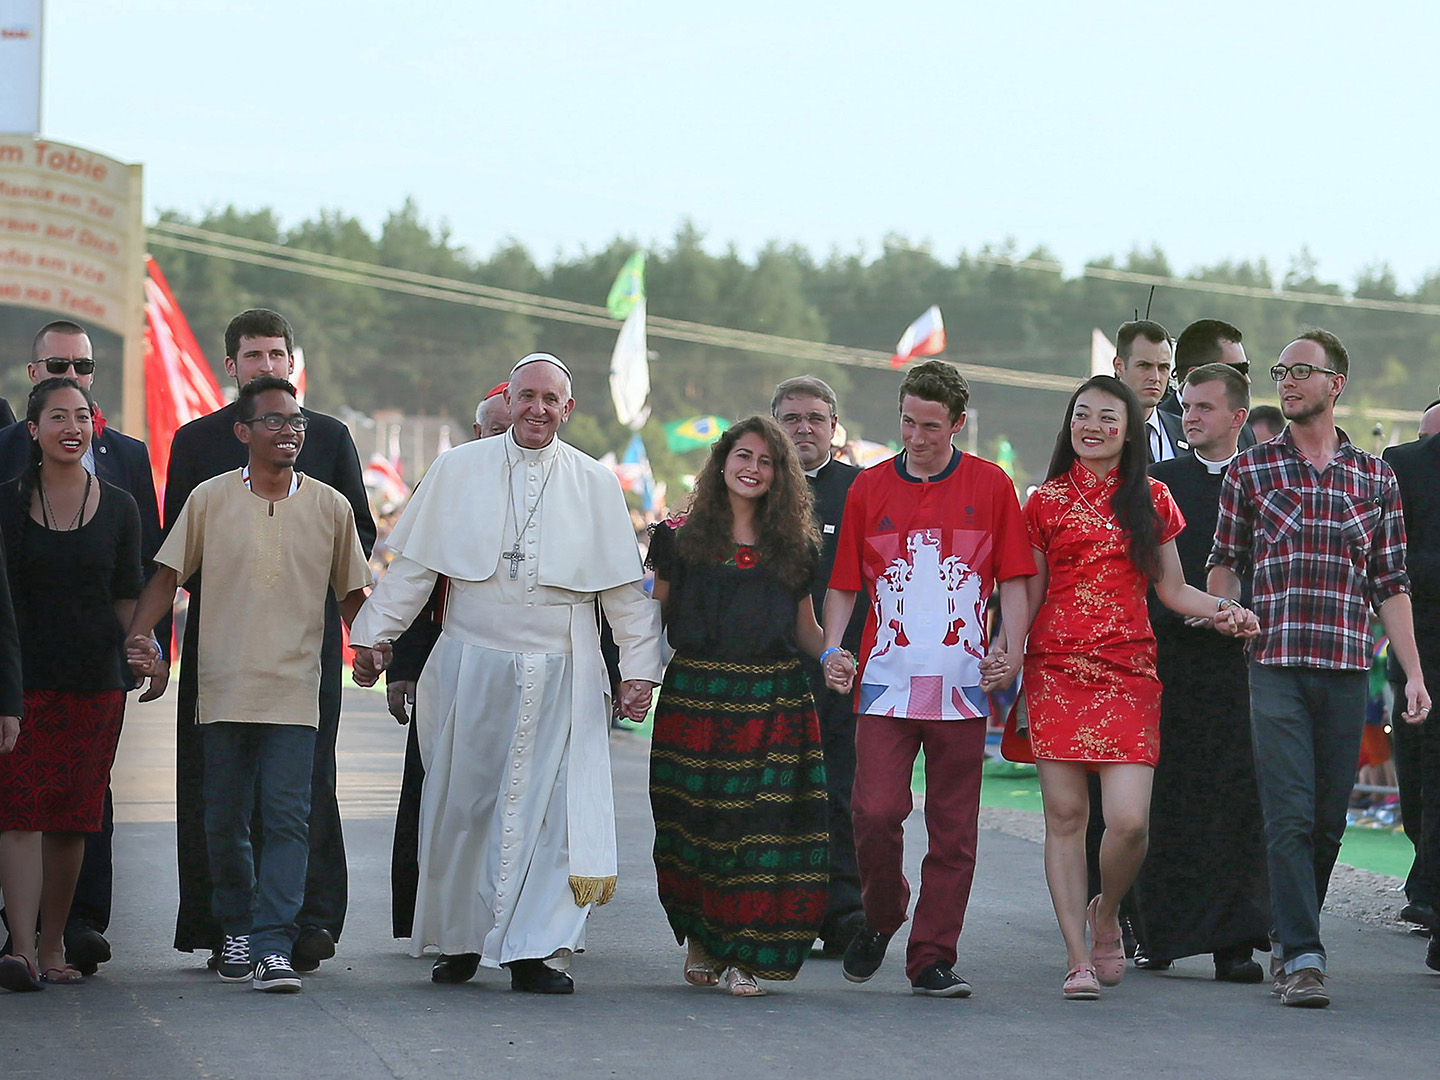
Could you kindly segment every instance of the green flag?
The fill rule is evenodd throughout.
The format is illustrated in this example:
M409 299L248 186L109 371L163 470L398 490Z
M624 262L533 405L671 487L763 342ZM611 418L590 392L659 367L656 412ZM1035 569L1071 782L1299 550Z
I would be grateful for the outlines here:
M718 416L709 415L692 417L684 420L664 424L668 449L673 453L681 453L694 449L706 447L714 443L730 425L728 421Z
M637 251L628 258L618 274L608 294L606 306L611 317L620 320L625 319L645 296L644 273L646 257L644 251Z

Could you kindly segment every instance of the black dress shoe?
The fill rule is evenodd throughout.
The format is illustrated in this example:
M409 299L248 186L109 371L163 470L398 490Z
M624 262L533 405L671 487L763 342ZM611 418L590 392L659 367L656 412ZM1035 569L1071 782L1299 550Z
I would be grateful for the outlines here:
M568 973L552 968L539 959L522 959L505 965L511 972L511 990L539 994L572 994L574 990L574 983Z
M84 977L95 974L100 964L109 961L112 955L111 948L107 940L99 930L82 924L68 927L64 935L64 951L66 962L77 969Z
M1259 983L1265 980L1265 970L1251 957L1225 956L1217 954L1214 959L1216 981L1247 984Z
M434 963L431 974L432 982L444 984L459 984L469 981L476 973L480 960L480 954L466 953L464 954L441 954Z
M1422 901L1413 901L1406 904L1399 913L1399 920L1434 931L1438 922L1436 909L1431 905Z
M1427 967L1435 971L1440 972L1440 935L1435 935L1431 937L1427 950L1427 953L1425 962Z
M320 927L308 926L300 930L292 947L291 963L294 970L302 973L311 972L317 969L322 961L332 958L335 954L336 948L334 938L328 930Z

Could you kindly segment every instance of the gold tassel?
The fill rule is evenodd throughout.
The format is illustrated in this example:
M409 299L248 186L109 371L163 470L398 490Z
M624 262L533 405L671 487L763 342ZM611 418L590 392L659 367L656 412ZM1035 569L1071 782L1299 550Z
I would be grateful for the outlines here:
M610 902L614 896L617 880L616 876L600 877L590 877L570 876L569 881L576 905L582 907L592 904L599 906Z

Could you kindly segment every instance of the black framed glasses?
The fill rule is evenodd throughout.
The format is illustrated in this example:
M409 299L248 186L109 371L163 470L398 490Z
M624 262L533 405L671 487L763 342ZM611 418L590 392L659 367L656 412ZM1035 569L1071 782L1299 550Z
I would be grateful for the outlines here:
M1329 375L1336 375L1341 374L1335 370L1304 363L1298 363L1288 366L1277 364L1270 369L1269 374L1273 381L1280 382L1288 376L1296 381L1304 381L1317 371Z
M303 414L288 415L276 413L270 413L240 422L249 425L259 423L263 424L267 430L274 432L280 431L288 424L293 431L300 432L305 430L308 425L308 418Z
M56 376L64 376L72 366L76 375L89 375L94 373L96 361L92 358L72 358L50 357L41 361L49 375Z

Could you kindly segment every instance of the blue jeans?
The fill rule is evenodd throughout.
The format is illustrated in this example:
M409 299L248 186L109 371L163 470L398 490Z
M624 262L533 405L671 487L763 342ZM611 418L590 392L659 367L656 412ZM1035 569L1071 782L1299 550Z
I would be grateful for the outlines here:
M1367 672L1264 665L1250 663L1251 726L1260 798L1265 822L1275 953L1282 960L1287 974L1309 966L1324 971L1326 956L1319 934L1319 914L1344 835L1348 804L1357 768L1368 690Z
M222 721L200 725L205 758L205 825L211 877L213 914L226 935L250 935L251 958L256 961L271 953L290 955L306 884L311 779L316 730L306 726ZM257 872L249 833L258 788L264 845Z

